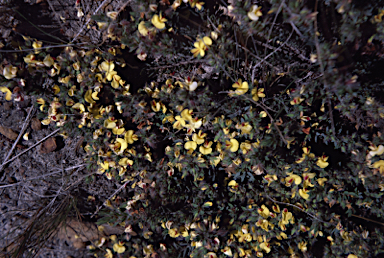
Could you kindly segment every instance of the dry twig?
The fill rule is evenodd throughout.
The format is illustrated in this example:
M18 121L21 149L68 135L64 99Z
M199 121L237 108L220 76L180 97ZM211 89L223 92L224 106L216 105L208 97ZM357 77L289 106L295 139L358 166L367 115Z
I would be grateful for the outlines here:
M317 52L317 56L321 71L321 72L324 76L325 72L324 65L323 65L321 57L321 51L317 34L318 33L317 18L317 14L318 0L316 0L315 8L314 12L316 13L316 16L314 20L315 36L315 43ZM335 132L335 128L333 116L333 111L331 101L329 95L327 94L326 96L328 108L329 110L329 115L331 123L332 133L333 137L336 138ZM329 90L328 82L327 84L326 76L323 77L325 89Z
M11 162L23 154L27 152L33 148L38 145L45 140L50 137L54 135L61 130L59 129L61 128L58 129L53 132L36 143L27 149L16 155L16 156L9 160L3 163L1 167L0 168L0 172L4 165L5 165Z
M3 167L8 163L7 161L12 153L17 144L24 133L24 132L26 129L28 124L29 124L32 112L34 111L34 107L31 107L28 113L27 117L24 122L21 130L10 151L8 153L6 157L3 162L3 163L0 167L0 171L2 171Z

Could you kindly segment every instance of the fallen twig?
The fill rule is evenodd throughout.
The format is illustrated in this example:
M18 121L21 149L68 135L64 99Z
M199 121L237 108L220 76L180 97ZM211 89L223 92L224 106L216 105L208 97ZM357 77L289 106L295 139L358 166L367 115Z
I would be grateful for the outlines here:
M104 204L99 206L91 217L92 219L99 211L106 203L108 201L111 199L124 188L126 187L126 185L131 181L128 181L126 182L120 187L110 196L102 203Z
M34 107L32 106L29 111L27 116L24 122L21 130L10 151L8 153L4 160L2 165L0 166L0 170L1 172L3 168L12 153L14 149L15 148L27 127L27 126L29 123L31 116L32 112L34 111Z
M11 162L23 154L27 152L33 148L38 145L45 140L60 131L60 128L58 129L53 132L36 143L27 149L16 155L16 156L9 160L3 163L1 167L0 168L0 172L4 166L5 165Z
M322 74L325 74L325 71L324 66L322 62L321 56L321 52L318 38L317 33L318 33L317 18L317 14L318 0L316 0L315 8L314 13L316 13L316 16L314 20L315 36L315 42L317 54L317 56L321 71ZM331 122L332 134L335 139L336 139L335 130L335 128L333 116L333 111L331 102L330 98L328 94L326 94L327 103L329 111L329 117ZM327 93L328 91L329 93L328 88L329 90L328 85L326 78L326 76L323 77L325 89L327 89Z
M48 176L54 175L60 173L62 173L62 170L57 171L53 172L50 173L35 177L26 179L26 180L21 181L16 183L4 185L0 185L0 189L5 188L16 186L24 183L28 181L30 181L47 177ZM78 165L64 169L66 171L71 170L76 168L80 168L85 166L85 164L80 164L82 165Z
M73 43L80 35L86 27L90 22L91 21L91 17L90 16L84 25L83 25L79 31L75 36L70 43ZM93 13L94 16L109 0L104 0L99 6Z

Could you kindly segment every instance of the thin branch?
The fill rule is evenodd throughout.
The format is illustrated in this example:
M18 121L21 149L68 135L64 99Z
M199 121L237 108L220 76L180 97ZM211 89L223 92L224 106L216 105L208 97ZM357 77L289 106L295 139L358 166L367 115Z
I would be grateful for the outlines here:
M26 180L21 181L16 183L4 185L0 185L0 189L5 188L16 186L24 183L30 181L43 178L60 173L62 173L62 170L58 170L60 171L57 171L50 173L35 177L26 179ZM80 168L85 166L85 164L80 164L82 165L77 165L72 167L66 168L65 171L71 170L76 168Z
M318 33L317 18L317 14L314 20L315 36L315 42L317 53L317 55L321 71L322 74L325 74L325 71L324 66L322 62L321 55L321 51L317 34ZM335 139L336 137L335 132L335 128L333 115L333 111L331 101L329 96L330 95L326 94L328 108L329 110L329 117L331 122L332 134ZM328 84L326 78L326 76L323 77L324 83L324 85L327 90L327 92L328 94ZM317 13L317 9L318 5L318 0L316 0L315 8L314 12Z
M253 100L253 99L243 95L241 95L256 105L262 108L267 114L270 119L271 123L273 124L275 128L278 132L283 142L287 145L289 145L288 144L282 133L275 122L273 118L268 111L266 106L262 103L259 103Z
M351 216L359 218L365 220L376 223L380 225L384 226L384 223L378 222L367 218L352 214Z
M61 130L59 129L61 128L58 129L53 132L36 143L27 149L18 154L14 157L11 159L3 163L1 167L0 168L0 172L4 166L5 165L11 162L23 154L27 152L33 148L38 145L45 140L50 137L54 135Z
M128 181L126 182L118 189L110 196L103 202L103 205L100 205L91 217L92 218L96 215L103 206L104 204L105 206L105 203L111 199L124 188L126 187L126 185L131 181Z
M273 25L274 25L277 19L277 17L281 10L285 2L285 0L283 0L280 5L277 11L275 16L268 34L267 43L270 39L270 37L273 29ZM265 48L264 55L266 55L266 50L267 52L266 46Z
M281 49L289 40L293 34L293 30L294 32L293 28L289 36L283 44L282 44L272 52L263 58L260 62L255 65L253 69L255 69L268 59L269 57Z
M270 119L271 123L273 124L275 128L278 132L283 142L287 145L289 145L288 144L282 133L276 124L273 118L268 111L268 109L263 103L259 103L255 101L251 98L248 97L244 95L239 95L245 98L253 103L258 106L262 108L267 114ZM234 92L226 91L222 91L218 93L232 93Z
M320 219L314 215L306 211L300 207L296 205L288 203L284 203L284 202L277 201L272 198L266 193L264 191L265 196L273 202L276 203L284 205L286 205L294 207L305 213L316 220L317 220L323 223L329 223L331 222L327 222Z
M157 66L152 68L148 68L148 70L162 69L175 67L176 66L188 64L193 63L202 63L207 61L203 59L200 60L192 60L181 62L179 62L175 64L171 65Z
M0 166L0 170L1 172L3 168L9 158L19 141L27 127L28 123L29 124L32 112L34 111L34 107L32 106L29 111L27 116L24 122L21 130L10 151L8 153L4 160L2 165Z
M28 49L14 50L0 50L0 52L10 53L25 52L40 50L44 49L53 48L65 47L72 46L81 45L85 45L85 44L89 45L89 43L84 42L84 43L66 44L54 45L48 46L37 48Z
M87 26L91 21L91 17L90 16L84 25L83 25L79 31L75 36L70 43L73 43L80 35ZM94 16L109 0L104 0L99 6L93 13Z

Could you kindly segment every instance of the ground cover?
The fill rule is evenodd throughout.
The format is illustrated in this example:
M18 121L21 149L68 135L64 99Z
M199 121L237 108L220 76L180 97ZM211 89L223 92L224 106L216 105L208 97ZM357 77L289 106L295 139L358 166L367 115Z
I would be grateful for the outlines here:
M353 1L197 1L77 1L67 6L49 0L28 3L31 9L16 1L4 6L1 48L1 97L0 116L2 141L1 190L6 200L2 205L6 240L2 247L4 254L19 257L36 255L121 257L381 257L383 241L383 192L384 188L383 105L383 10L379 1L369 1L363 5ZM75 245L79 250L70 250L69 245Z

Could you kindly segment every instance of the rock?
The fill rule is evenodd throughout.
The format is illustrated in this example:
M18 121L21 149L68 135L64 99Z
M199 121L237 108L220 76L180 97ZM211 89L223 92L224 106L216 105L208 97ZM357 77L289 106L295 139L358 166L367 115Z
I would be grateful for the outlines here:
M57 148L56 141L54 137L51 137L42 143L40 150L40 153L46 154L51 152L55 150Z
M4 109L8 111L9 109L10 111L13 105L13 103L11 102L4 102L3 105Z
M16 134L12 129L6 127L0 126L0 133L4 135L6 137L11 140L16 140L18 136L17 132Z
M93 241L97 240L102 236L98 230L96 225L92 223L88 222L78 221L74 219L69 219L59 231L57 236L58 238L72 243L75 248L79 249L84 248L87 241Z
M33 118L31 122L31 128L36 131L41 130L41 123L39 119L35 118Z

